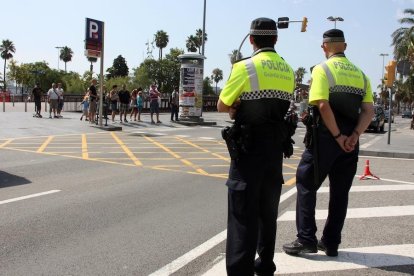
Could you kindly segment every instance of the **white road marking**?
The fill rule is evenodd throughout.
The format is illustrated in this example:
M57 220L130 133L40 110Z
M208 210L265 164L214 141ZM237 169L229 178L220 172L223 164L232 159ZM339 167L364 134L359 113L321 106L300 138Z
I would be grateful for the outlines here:
M49 191L43 192L29 195L15 198L10 199L6 200L0 201L0 205L4 204L18 201L27 199L41 196L54 193L60 192L62 190L51 190Z
M205 253L209 250L225 240L227 236L227 229L226 229L207 241L195 248L163 267L148 276L163 276L169 275L177 271L189 263ZM281 195L280 203L284 201L296 193L296 189L294 188Z
M377 136L377 137L373 139L368 142L361 145L360 144L360 149L364 149L372 145L378 141L382 138L381 136Z
M380 181L392 182L399 183L414 185L414 182L410 182L397 180L389 179L380 178ZM362 176L360 175L355 175L356 178L360 178ZM374 180L377 181L379 180Z
M213 137L199 137L199 139L210 140L215 140L215 138Z
M277 274L300 273L305 273L359 269L403 265L414 265L414 244L406 244L402 245L390 245L369 247L340 249L338 258L327 257L322 251L317 254L305 254L300 257L291 256L284 253L276 253L274 259L277 266ZM223 259L202 276L226 276L225 262Z
M414 205L410 205L408 206L388 206L384 207L362 208L348 208L347 215L347 219L358 218L396 217L401 216L414 216ZM296 211L288 211L278 218L278 221L296 221ZM328 210L316 210L315 217L318 220L326 219L328 214Z
M407 191L414 190L414 185L379 185L361 186L353 185L351 188L350 192L362 192L383 191ZM329 193L329 187L321 187L318 191L318 193Z

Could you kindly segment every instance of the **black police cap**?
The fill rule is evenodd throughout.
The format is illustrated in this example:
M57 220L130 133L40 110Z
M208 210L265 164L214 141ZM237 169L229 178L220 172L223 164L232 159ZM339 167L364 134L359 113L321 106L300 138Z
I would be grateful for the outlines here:
M332 29L327 31L323 34L323 42L345 42L344 34L342 30L336 29Z
M257 35L276 36L277 34L277 26L275 21L271 19L267 18L258 18L254 20L251 22L250 35Z

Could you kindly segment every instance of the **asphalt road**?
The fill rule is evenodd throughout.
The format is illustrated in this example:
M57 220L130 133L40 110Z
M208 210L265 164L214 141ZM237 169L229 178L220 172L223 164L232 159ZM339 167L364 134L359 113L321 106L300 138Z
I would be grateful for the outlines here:
M168 122L167 115L162 119L163 125L153 126L147 123L123 125L123 132L108 132L93 128L78 119L78 114L65 114L63 119L36 119L25 113L0 114L2 126L0 133L0 275L150 275L198 275L212 273L224 258L224 241L221 234L226 230L227 191L224 185L228 168L228 155L220 137L220 127L229 123L222 115L212 114L209 118L218 122L218 127L188 127ZM372 172L384 180L355 181L354 186L376 187L375 191L351 192L350 209L414 206L414 191L409 189L414 182L413 160L369 157L361 157L357 174L364 173L365 160L370 159ZM407 211L409 215L397 216L390 209L377 209L394 214L386 216L368 215L347 219L341 249L386 246L385 251L395 245L414 245L414 215ZM282 192L287 194L280 206L280 217L295 210L294 173L302 151L303 128L299 128L295 138L297 147L293 158L284 162L285 185ZM352 275L364 273L368 275L397 275L413 273L414 264L390 265L384 268L348 268L341 270L332 270L319 262L321 270L308 275ZM287 219L278 222L277 253L281 253L281 244L294 238L294 221ZM317 209L326 209L328 194L323 192L319 197ZM366 133L361 139L361 144L369 142L384 134ZM287 273L302 273L307 271L289 272L288 260L281 263L277 261L278 269ZM395 131L406 127L407 121L398 121ZM316 261L304 259L310 263L296 265L302 267ZM318 220L319 229L323 228L323 220ZM397 247L397 253L390 254L398 257L401 248ZM397 185L407 185L404 189Z

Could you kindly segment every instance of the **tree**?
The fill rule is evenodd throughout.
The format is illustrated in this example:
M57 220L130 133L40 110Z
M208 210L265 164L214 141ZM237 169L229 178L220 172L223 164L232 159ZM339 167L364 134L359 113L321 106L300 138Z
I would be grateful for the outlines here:
M223 80L223 71L221 69L217 68L215 68L212 73L211 78L216 84L215 94L216 93L217 95L217 85L219 81Z
M139 87L148 88L150 84L156 82L159 86L159 90L163 92L169 92L173 90L175 86L179 86L180 74L180 70L181 64L178 58L178 56L184 53L184 51L180 49L176 48L172 48L163 60L159 60L147 59L142 62L139 67L133 69L134 73L134 76L132 80L134 87Z
M97 62L97 58L95 57L87 57L87 58L90 63L90 72L93 73L93 63Z
M195 34L196 38L197 46L199 54L201 54L202 41L203 35L203 31L201 29L197 29L196 32L196 36ZM207 40L207 35L208 34L204 33L204 42L208 41Z
M203 33L201 29L197 29L195 35L191 35L188 37L187 38L186 43L186 47L189 52L197 52L197 50L200 55L201 53L202 41ZM208 34L204 33L204 40L206 43L207 39L207 35Z
M411 64L411 72L404 81L403 77L400 74L400 80L396 84L397 89L396 98L398 109L399 109L401 100L405 105L412 103L414 96L412 91L414 91L414 47L414 9L405 9L403 13L408 15L408 17L402 18L399 21L399 23L407 25L399 28L392 33L392 44L394 47L394 58L398 61L408 60Z
M197 38L195 36L191 35L187 38L186 43L186 47L189 52L197 52L198 45L197 42Z
M233 64L237 61L242 59L243 57L240 51L239 53L237 49L233 50L232 53L228 56L230 56L230 60L231 64Z
M108 75L107 73L107 77L108 79L116 77L124 77L128 76L129 72L129 69L126 63L126 61L124 57L121 56L123 55L119 55L118 57L114 59L113 64L113 66L107 69Z
M72 59L73 55L73 51L68 47L66 46L61 49L60 50L60 54L59 58L65 63L65 72L67 72L67 62L70 62Z
M414 43L414 9L405 9L403 13L412 16L410 17L406 17L399 20L400 24L408 24L408 27L401 27L396 30L392 33L392 46L394 46L394 55L397 60L401 60L406 59L408 55L408 51L410 47L410 44Z
M6 85L7 87L6 80L6 66L7 60L13 57L13 54L11 53L15 53L16 50L14 45L13 42L7 39L5 40L3 40L1 46L0 44L0 48L1 58L4 59L4 66L3 77L4 87L4 91L6 91Z
M203 81L203 87L202 94L205 95L209 95L214 94L214 93L213 89L211 85L212 81L209 77L205 77Z
M159 30L155 35L155 43L157 48L158 46L159 50L159 60L163 59L162 58L162 49L166 47L167 46L169 41L169 37L167 33L165 31L161 30Z
M295 77L297 86L298 84L302 84L303 80L305 74L307 74L307 72L305 68L303 67L299 67L295 72Z

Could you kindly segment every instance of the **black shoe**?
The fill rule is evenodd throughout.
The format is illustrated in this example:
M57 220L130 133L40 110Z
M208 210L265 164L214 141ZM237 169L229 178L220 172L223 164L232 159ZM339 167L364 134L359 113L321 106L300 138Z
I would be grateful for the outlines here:
M275 271L276 271L276 267L274 263L272 262L267 265L263 265L263 264L261 261L260 257L256 259L254 263L254 271L255 275L260 276L273 276Z
M326 255L330 257L334 257L338 256L338 246L326 246L325 243L321 240L319 240L317 246L318 250L323 251L324 251Z
M124 122L127 123L129 121L126 119L124 119Z
M285 252L286 253L292 255L296 255L302 253L317 253L318 249L316 244L306 244L299 242L298 238L297 240L294 241L290 243L283 245L283 249Z

